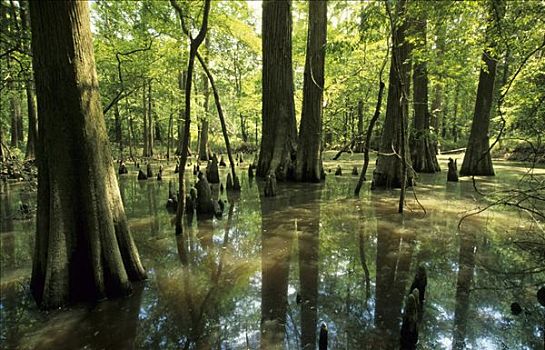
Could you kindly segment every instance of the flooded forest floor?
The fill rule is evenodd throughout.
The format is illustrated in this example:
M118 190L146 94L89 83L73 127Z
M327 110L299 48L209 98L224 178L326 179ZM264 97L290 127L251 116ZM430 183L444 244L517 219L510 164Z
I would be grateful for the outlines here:
M148 273L148 280L135 285L130 297L46 313L38 310L28 291L35 226L34 214L19 210L24 202L35 208L35 192L26 192L24 183L8 182L0 196L1 237L0 278L0 349L123 349L128 348L255 349L260 347L263 328L281 341L281 348L300 349L302 337L309 336L309 329L318 332L322 322L329 328L329 349L396 349L398 344L403 303L418 266L425 266L428 278L418 349L542 349L545 310L536 299L537 290L545 284L545 223L535 220L526 213L508 207L496 206L460 221L466 215L486 206L501 196L504 190L519 186L518 179L531 171L532 176L545 177L545 168L530 169L523 163L494 161L497 176L475 179L480 193L476 192L471 178L461 178L459 183L446 183L447 155L440 158L441 174L420 174L414 191L408 191L404 216L397 214L398 191L370 191L370 180L365 183L359 198L352 196L358 177L350 175L354 166L361 168L361 154L344 154L339 161L330 161L335 152L327 152L324 156L327 179L323 184L280 183L277 197L263 198L263 182L246 176L250 158L237 168L243 189L239 196L228 196L215 185L215 193L226 202L223 218L192 223L183 236L175 237L172 216L165 208L169 180L176 182L175 162L160 162L165 167L162 183L154 179L137 181L137 168L128 163L129 174L120 176L120 188L131 230ZM261 324L262 314L275 315L286 323L271 327ZM334 176L337 165L342 165L343 176ZM196 180L188 167L188 185ZM511 311L513 302L521 307L520 313ZM371 179L374 163L372 159L367 178ZM221 179L225 184L226 168L221 168ZM463 155L455 155L460 165Z

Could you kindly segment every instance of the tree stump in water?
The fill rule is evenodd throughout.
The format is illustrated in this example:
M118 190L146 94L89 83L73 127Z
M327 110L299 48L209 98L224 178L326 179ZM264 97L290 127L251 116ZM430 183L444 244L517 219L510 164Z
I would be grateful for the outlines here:
M234 181L232 180L231 173L228 173L227 177L226 186L227 191L240 191L241 188L240 183L238 179L238 177L235 177Z
M128 174L128 170L124 162L121 162L121 163L119 167L118 174L122 175L123 174Z
M342 169L340 165L338 165L336 169L335 174L337 176L342 176Z
M159 171L157 175L157 179L158 181L162 181L163 166L161 165L159 169Z
M226 167L226 164L224 160L223 156L220 157L219 166L222 167Z
M147 176L142 170L143 169L139 169L139 171L137 179L140 180L147 180L148 177Z
M538 301L541 305L545 307L545 287L541 287L538 291L537 293L537 297Z
M197 191L195 188L191 188L187 197L186 195L186 201L185 208L187 223L190 224L193 220L194 215L195 213L197 202Z
M328 346L328 331L327 327L325 323L322 323L321 328L320 326L319 343L319 350L327 350Z
M270 173L267 177L265 185L264 192L265 197L271 197L276 196L277 188L276 178L274 174L275 173Z
M415 350L418 342L418 327L417 323L418 319L418 304L419 294L417 288L406 297L405 303L405 307L403 317L403 321L401 329L400 338L400 350Z
M212 193L208 182L206 177L200 172L198 176L199 179L195 186L197 192L196 211L199 219L204 219L211 218L215 213L214 202L212 199Z
M427 275L425 267L422 265L418 266L416 274L410 288L411 294L416 288L419 293L419 308L418 310L420 314L423 308L423 304L425 299L425 295L427 283Z
M146 168L147 170L147 177L149 178L153 177L153 173L152 168L150 163L148 163Z
M352 171L352 175L354 176L358 176L359 175L357 166L354 166Z
M216 158L215 154L211 161L209 161L207 166L206 173L207 181L210 183L220 183L220 182L217 157Z
M456 182L458 181L457 162L451 158L449 158L448 168L447 179L448 182Z
M176 212L178 204L178 197L175 193L174 194L172 181L169 181L169 184L168 197L166 205L166 209L171 212Z

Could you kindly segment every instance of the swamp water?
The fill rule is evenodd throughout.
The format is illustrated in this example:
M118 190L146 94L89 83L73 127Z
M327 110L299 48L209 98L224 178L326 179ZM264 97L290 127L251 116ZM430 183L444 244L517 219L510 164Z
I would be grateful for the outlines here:
M370 191L367 181L358 199L351 196L358 177L349 175L354 164L360 166L360 155L345 155L340 163L326 162L325 169L332 169L324 184L280 184L277 198L263 198L261 181L247 179L247 165L239 169L243 190L238 197L219 196L228 202L221 220L194 223L182 237L175 237L170 215L165 208L169 179L175 179L173 162L167 166L162 184L155 180L137 181L134 166L129 166L130 174L121 177L120 186L131 230L148 273L148 280L134 285L134 292L130 297L46 313L38 310L28 291L34 230L34 217L26 218L18 211L20 201L35 203L34 195L25 194L22 184L10 184L0 197L1 220L0 349L122 349L133 348L240 349L273 348L300 349L303 342L317 340L321 323L328 325L330 349L397 349L403 302L419 264L427 268L428 282L418 349L539 349L543 347L544 309L536 300L536 291L545 281L543 258L522 248L545 241L544 229L523 213L499 208L466 218L458 229L460 217L487 202L475 192L470 178L462 178L459 183L446 183L446 160L441 158L442 174L420 176L416 192L425 214L409 190L404 217L397 214L398 191ZM494 165L499 176L478 180L481 190L488 193L516 186L516 179L527 170L523 165L498 161ZM511 315L510 304L517 301L524 311L518 316ZM342 164L344 177L333 176L337 164ZM535 169L536 176L545 176L545 169Z

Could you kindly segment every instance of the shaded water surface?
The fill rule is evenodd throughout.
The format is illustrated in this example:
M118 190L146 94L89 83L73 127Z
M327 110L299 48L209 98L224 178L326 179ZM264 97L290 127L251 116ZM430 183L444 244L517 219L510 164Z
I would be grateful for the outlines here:
M222 220L194 223L181 237L174 237L170 214L165 210L169 179L175 179L169 164L163 183L152 180L137 182L135 170L120 179L120 186L131 229L149 276L147 281L135 285L131 297L45 313L38 311L28 292L35 219L19 212L19 202L35 202L34 196L25 196L20 185L9 185L0 196L1 227L1 313L0 348L43 349L123 349L127 348L246 349L265 348L316 349L320 324L326 323L329 333L329 347L333 349L397 349L403 302L419 264L428 270L428 283L418 349L539 349L543 347L542 329L545 311L536 301L536 291L545 281L543 257L523 249L528 242L544 242L543 228L519 212L496 209L465 219L458 230L459 219L469 210L484 205L486 200L475 193L470 178L455 184L445 184L446 173L421 176L417 194L426 214L411 195L403 217L396 213L398 192L369 191L368 182L358 200L351 195L357 179L351 176L336 177L330 174L324 184L280 184L278 197L262 198L262 184L242 176L243 192L238 196L219 195L227 202ZM515 178L527 169L515 164L501 163L495 166L499 176L479 182L483 190L490 192L514 185ZM342 162L344 174L349 174L359 156ZM510 313L511 302L519 302L524 311L516 317ZM326 164L326 168L334 168L336 164Z

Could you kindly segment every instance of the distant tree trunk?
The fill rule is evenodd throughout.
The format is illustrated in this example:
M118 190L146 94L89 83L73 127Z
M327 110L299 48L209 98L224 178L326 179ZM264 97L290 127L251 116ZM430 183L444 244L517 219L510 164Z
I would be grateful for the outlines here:
M434 153L438 154L438 138L441 134L442 124L441 122L444 114L443 94L444 84L444 72L440 69L434 86L433 99L431 105L431 113L430 124L433 129L433 133L436 137L430 140ZM446 49L446 45L445 41L447 35L446 30L446 26L444 23L440 23L436 28L436 42L435 42L437 53L437 58L434 63L436 67L443 67L444 56Z
M326 41L327 23L327 1L311 1L309 5L309 20L304 79L302 112L298 148L297 152L296 177L297 181L318 182L322 179L323 168L321 151L322 129L322 111Z
M495 54L495 37L493 32L496 14L502 15L504 10L505 3L501 0L490 0L490 11L488 20L486 37L488 41L487 46L483 52L482 59L486 67L481 68L472 125L467 148L460 172L461 176L481 175L482 176L495 176L489 148L489 134L490 114L492 103L497 60Z
M47 309L53 309L72 301L83 300L99 300L107 296L127 295L131 289L131 281L145 279L145 274L137 250L129 231L113 164L101 105L94 59L88 3L79 1L59 2L30 2L33 59L37 90L39 121L38 203L37 224L31 284L32 293L40 306Z
M242 113L239 113L240 119L241 135L242 141L246 143L248 140L248 134L246 124L246 119Z
M364 162L357 185L354 192L356 196L358 196L364 181L366 181L366 173L368 168L369 162L369 152L372 133L376 122L380 116L380 113L385 85L382 79L382 69L380 75L379 88L377 102L374 115L370 121L368 127L365 141L364 146ZM388 55L386 55L387 60Z
M363 136L364 132L363 107L363 100L360 99L358 102L357 111L357 133L358 141L356 142L354 151L360 153L364 151L364 145Z
M142 88L142 107L143 115L142 113L143 121L143 157L148 157L149 155L149 146L148 148L149 135L148 137L149 131L147 113L147 105L146 92L146 88L145 84Z
M175 113L171 112L169 118L168 130L167 135L167 151L166 156L167 160L170 159L170 152L172 147L173 131L173 118L174 114Z
M148 101L147 115L148 117L148 129L147 127L148 135L147 133L148 141L148 156L151 157L153 156L154 140L154 121L153 117L152 98L152 83L151 78L148 83L148 97L147 95Z
M11 121L11 134L10 147L18 147L20 142L22 141L22 129L20 131L22 118L21 113L21 107L20 94L11 77L10 77L7 84L8 88L9 94Z
M118 142L120 154L119 152L120 159L123 159L123 148L122 127L122 123L118 104L117 101L114 105L114 109L115 137L115 141L117 144Z
M28 132L25 159L35 159L36 157L37 128L37 113L35 95L34 88L32 80L28 80L26 83L27 107L28 109Z
M390 68L388 94L386 112L376 166L373 177L372 188L382 188L401 187L405 176L401 159L402 142L404 138L405 159L410 163L407 140L402 134L406 134L407 118L408 113L409 69L408 59L409 55L409 45L405 38L407 24L404 19L406 8L406 0L400 0L397 4L397 16L392 25L393 44L391 64ZM408 173L409 181L412 176Z
M203 86L204 101L203 105L204 109L204 115L201 124L199 152L199 159L202 161L208 161L209 148L208 145L209 122L208 118L209 100L209 85L208 79L205 74L202 74ZM205 46L208 50L209 45L209 40L205 40ZM206 50L205 61L207 64L208 60L208 51Z
M278 180L283 180L294 177L294 161L296 154L297 133L295 116L292 59L292 44L291 35L292 31L291 0L272 1L268 0L263 2L262 44L263 50L263 56L262 87L263 91L262 106L262 135L257 172L257 176L264 177L273 172Z
M28 132L25 159L32 159L36 158L36 152L35 152L37 137L37 113L34 86L32 75L32 73L29 73L25 82L25 86L27 102L28 122ZM24 37L21 40L22 46L26 52L30 52L30 40L29 19L27 14L28 8L28 1L19 1L19 6L22 32Z
M459 91L460 89L459 84L456 84L453 111L452 124L452 128L451 132L453 141L456 143L458 140L458 113L459 95Z
M125 108L128 121L127 124L128 132L129 152L129 158L134 161L134 141L135 139L134 134L134 130L133 126L131 113L128 102L128 99L125 99L125 104L126 108Z
M412 140L412 147L411 151L413 168L416 172L431 173L439 172L440 168L436 156L435 151L430 139L430 114L428 108L428 82L427 63L424 59L414 58L413 69L413 82L414 90L413 94L414 116L414 136ZM426 32L427 22L425 18L414 19L413 26L416 38L415 48L420 52L427 50L426 39Z

